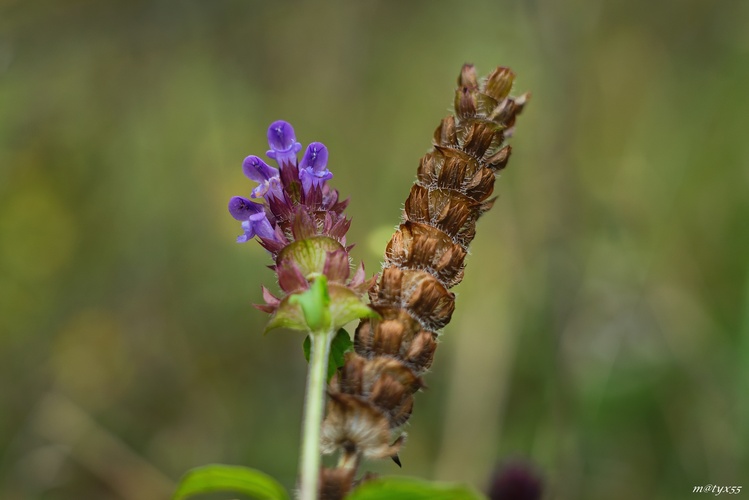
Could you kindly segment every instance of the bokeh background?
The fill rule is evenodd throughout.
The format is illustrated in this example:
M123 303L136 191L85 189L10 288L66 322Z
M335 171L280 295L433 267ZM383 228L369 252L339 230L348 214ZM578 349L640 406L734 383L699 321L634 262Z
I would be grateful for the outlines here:
M240 226L226 212L229 196L249 193L252 185L240 172L243 157L266 152L265 128L279 117L294 123L300 142L323 141L330 147L334 186L351 199L353 254L374 272L433 131L449 109L459 67L470 60L485 74L499 64L517 71L516 90L534 93L512 141L515 156L498 184L499 202L481 221L453 320L445 331L425 393L419 394L400 470L393 463L367 464L369 470L485 485L498 461L526 459L542 472L550 499L684 499L703 484L749 485L749 2L623 0L412 2L125 1L0 1L0 497L4 499L166 499L179 476L191 467L212 462L253 465L294 486L305 370L300 334L282 331L263 337L264 315L249 305L260 300L260 284L274 285L267 255L257 244L235 245Z

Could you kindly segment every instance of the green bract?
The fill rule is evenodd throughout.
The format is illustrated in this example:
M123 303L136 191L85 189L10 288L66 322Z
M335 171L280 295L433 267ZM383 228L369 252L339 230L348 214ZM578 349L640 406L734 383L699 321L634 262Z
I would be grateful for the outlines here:
M366 304L355 292L343 285L336 283L328 283L326 276L317 276L309 290L300 293L292 294L282 300L265 328L265 332L281 327L304 331L314 332L329 328L335 330L354 320L367 317L376 317L377 313Z
M331 301L327 284L327 277L322 275L315 278L310 288L306 292L290 295L289 302L293 305L298 305L301 307L307 327L310 332L317 332L328 329L331 323L330 305Z

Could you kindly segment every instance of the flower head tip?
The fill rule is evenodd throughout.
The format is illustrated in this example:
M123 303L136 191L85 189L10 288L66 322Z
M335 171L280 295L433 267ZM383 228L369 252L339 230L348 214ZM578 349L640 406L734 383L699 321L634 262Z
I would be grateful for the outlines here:
M297 154L301 149L301 143L296 141L295 133L293 128L287 121L279 120L270 125L267 134L269 145L271 149L267 152L267 156L275 160L280 166L285 162L296 163L297 158Z

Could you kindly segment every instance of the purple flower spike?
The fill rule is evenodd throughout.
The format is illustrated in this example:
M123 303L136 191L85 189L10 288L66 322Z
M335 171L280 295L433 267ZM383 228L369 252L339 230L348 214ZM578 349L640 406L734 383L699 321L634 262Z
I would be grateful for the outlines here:
M245 175L252 180L260 184L252 190L251 198L264 197L267 199L274 196L278 198L282 198L282 188L278 169L267 165L263 160L256 156L252 155L247 157L243 163L243 170Z
M267 133L268 142L271 149L267 152L267 156L275 160L279 166L287 162L296 164L297 154L301 149L301 143L296 142L295 132L292 126L287 122L280 120L271 124Z
M307 194L314 187L322 187L323 183L332 178L333 174L327 169L328 151L324 144L317 142L313 142L307 148L300 165L299 176L302 183L303 189Z
M245 234L241 235L237 237L237 243L243 243L249 241L256 235L262 238L269 239L276 239L275 232L267 218L263 205L242 197L236 196L229 201L229 210L232 216L237 220L242 221L242 227Z

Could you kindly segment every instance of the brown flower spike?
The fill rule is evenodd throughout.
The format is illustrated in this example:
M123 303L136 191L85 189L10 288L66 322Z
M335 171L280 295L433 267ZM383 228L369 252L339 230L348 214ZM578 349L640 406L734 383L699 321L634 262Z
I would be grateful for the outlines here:
M477 219L492 207L495 175L506 166L512 148L502 144L512 133L516 118L528 99L527 93L513 99L509 94L515 75L509 68L499 67L484 80L478 81L473 65L465 64L461 71L455 96L455 114L444 119L434 133L434 148L421 159L416 180L406 201L402 221L386 248L384 265L379 280L370 290L371 305L379 314L380 318L363 320L355 332L355 352L347 355L346 362L330 385L327 415L322 428L323 453L340 452L339 468L321 470L322 498L331 499L342 498L350 489L361 458L393 458L399 465L398 452L406 436L400 430L411 416L414 394L424 386L421 376L431 366L440 330L449 323L455 306L455 295L448 290L462 281L468 247L475 235Z

